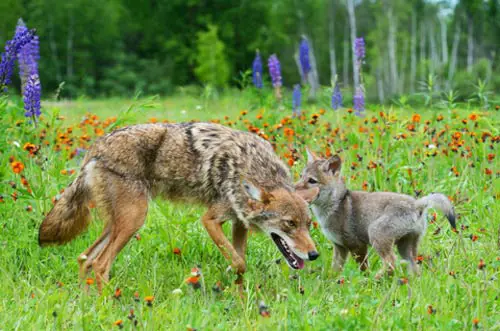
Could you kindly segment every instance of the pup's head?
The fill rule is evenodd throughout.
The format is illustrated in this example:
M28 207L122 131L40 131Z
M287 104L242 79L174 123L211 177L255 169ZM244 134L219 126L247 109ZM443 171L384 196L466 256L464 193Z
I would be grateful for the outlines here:
M301 270L304 266L304 260L315 260L319 255L316 249L315 245L310 236L309 230L311 223L311 219L308 207L308 203L315 199L319 192L319 188L314 188L297 192L291 192L281 188L268 192L247 181L243 181L243 185L249 197L249 204L251 211L249 221L252 225L269 235L285 258L290 267Z
M327 159L320 158L307 148L308 161L306 166L303 170L300 181L295 184L295 189L299 192L313 188L320 188L328 186L336 190L343 191L345 190L345 183L340 175L341 165L341 160L339 156L335 155Z

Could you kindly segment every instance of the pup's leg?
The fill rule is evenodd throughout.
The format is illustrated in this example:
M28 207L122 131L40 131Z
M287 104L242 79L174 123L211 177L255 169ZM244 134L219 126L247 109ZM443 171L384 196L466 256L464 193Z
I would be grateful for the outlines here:
M335 272L341 272L342 270L349 252L347 248L334 244L335 248L334 250L334 254L332 262L332 267Z
M88 276L92 268L92 262L102 250L108 242L110 233L110 227L107 225L100 237L88 248L83 252L82 252L78 258L78 261L80 269L79 275L81 280L84 281Z
M409 234L399 239L396 243L398 251L402 258L408 261L410 271L416 273L418 272L418 268L415 261L416 257L415 252L415 245L418 241L418 236L415 234Z
M356 261L360 266L360 271L364 271L368 268L367 253L367 247L366 245L357 248L353 250L351 250L351 253L354 257Z
M223 231L222 226L224 220L223 218L227 211L227 208L216 204L211 206L202 218L202 222L206 230L225 258L230 261L232 267L238 275L244 274L246 270L246 266L244 256L240 256L236 249L226 237ZM237 241L240 251L243 251L243 247L241 237L238 237Z
M383 260L383 266L376 276L377 279L381 278L386 272L390 275L394 273L396 259L393 251L393 247L395 239L394 230L390 218L386 216L383 216L371 224L368 229L369 238L372 246Z

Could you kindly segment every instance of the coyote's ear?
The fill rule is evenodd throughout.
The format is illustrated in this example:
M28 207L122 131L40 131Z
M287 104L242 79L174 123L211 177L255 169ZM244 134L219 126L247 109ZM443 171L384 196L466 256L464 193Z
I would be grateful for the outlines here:
M303 190L297 190L296 193L309 204L314 201L317 197L319 193L319 189L318 187L314 187L314 188Z
M306 147L307 161L309 163L311 163L318 159L318 158L315 154L315 153L310 150L309 147Z
M333 175L334 174L339 173L341 167L341 163L342 163L340 158L338 155L334 155L328 159L326 164L324 170L329 172Z
M273 197L272 194L268 193L254 185L254 184L246 180L242 180L242 184L246 192L249 196L253 200L261 202L265 204L268 204Z

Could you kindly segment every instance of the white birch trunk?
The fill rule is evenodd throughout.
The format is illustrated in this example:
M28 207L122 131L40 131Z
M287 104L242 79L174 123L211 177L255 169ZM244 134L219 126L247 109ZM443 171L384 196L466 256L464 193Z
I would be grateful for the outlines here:
M347 4L349 20L350 32L350 40L352 52L352 56L353 78L353 90L354 92L359 85L359 72L355 54L354 49L354 45L356 37L356 20L355 15L354 0L347 0Z
M396 28L396 24L395 19L393 13L393 8L388 3L387 10L387 17L389 26L388 33L388 38L387 40L388 44L389 66L391 81L391 94L397 93L398 79L397 65L396 50L395 32Z
M420 79L423 82L426 78L427 73L424 66L423 65L426 60L426 38L427 34L426 33L426 29L425 20L423 20L420 25L421 29L420 30L420 54L419 63L421 64Z
M331 7L329 11L329 45L330 65L331 81L332 83L335 79L337 75L336 57L335 50L335 35L334 31L335 13L335 0L331 0L330 5L331 3Z
M415 88L417 57L417 53L416 55L417 49L416 50L417 39L416 35L417 31L417 19L416 15L414 11L412 11L411 18L411 53L410 76L410 91L412 94L415 90Z
M348 86L349 84L349 59L350 49L348 39L348 33L349 29L348 25L346 25L344 30L343 55L343 80L344 86Z
M452 47L450 64L449 65L448 76L447 85L447 89L449 89L453 86L452 81L454 77L455 72L457 63L458 48L460 40L461 28L459 23L457 23L455 29L455 30Z
M447 24L446 19L445 17L441 17L439 21L440 21L441 35L442 58L442 63L444 64L448 63L448 53L447 34Z
M385 101L385 97L383 79L381 73L380 66L378 66L376 71L376 75L377 91L379 100L382 105Z
M406 79L405 75L407 66L408 55L409 45L409 41L406 39L404 42L402 54L402 60L400 65L399 76L399 83L397 87L398 93L402 94L405 90L405 85Z
M468 33L468 38L467 59L467 72L471 73L474 60L474 51L473 26L473 21L471 17L468 17L467 21Z

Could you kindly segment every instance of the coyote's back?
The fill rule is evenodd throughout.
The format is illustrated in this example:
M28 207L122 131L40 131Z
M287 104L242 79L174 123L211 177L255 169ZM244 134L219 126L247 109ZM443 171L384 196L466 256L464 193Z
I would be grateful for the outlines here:
M112 200L108 195L113 195L113 186L123 180L130 186L143 187L148 197L161 196L167 199L193 202L208 205L218 202L229 203L235 215L244 220L246 216L244 206L247 198L241 190L241 177L250 178L254 184L267 190L283 187L293 190L288 170L275 154L270 143L251 133L233 130L221 125L206 123L184 123L180 124L148 124L132 126L117 130L97 140L87 152L78 177L66 190L41 225L39 235L39 244L65 243L83 231L89 223L89 214L88 205L91 200L102 204Z

